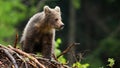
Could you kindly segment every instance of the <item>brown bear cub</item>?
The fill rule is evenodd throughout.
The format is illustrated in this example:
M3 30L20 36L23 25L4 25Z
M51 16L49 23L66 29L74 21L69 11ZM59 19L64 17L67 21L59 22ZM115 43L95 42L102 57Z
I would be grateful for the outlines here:
M59 7L57 5L54 9L47 7L49 6L45 6L43 12L38 13L36 14L32 17L30 19L27 24L25 28L20 42L21 42L22 47L23 51L30 53L34 53L39 52L41 53L43 57L50 59L51 59L53 54L54 54L54 46L55 34L55 30L58 29L58 30L63 28L64 26L64 25L61 20L61 12Z

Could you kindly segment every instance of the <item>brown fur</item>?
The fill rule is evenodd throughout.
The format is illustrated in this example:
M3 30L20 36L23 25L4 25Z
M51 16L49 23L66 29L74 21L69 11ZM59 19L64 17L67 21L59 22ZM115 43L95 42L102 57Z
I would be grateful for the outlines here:
M44 9L44 11L36 14L32 17L31 18L28 22L24 30L23 35L21 39L22 49L26 52L31 53L42 52L40 53L44 56L43 57L50 59L51 59L52 55L54 52L54 42L55 38L54 40L55 36L54 38L55 34L55 29L60 29L62 28L64 24L62 23L61 18L60 8L57 6L53 9L52 9L47 6L45 6Z

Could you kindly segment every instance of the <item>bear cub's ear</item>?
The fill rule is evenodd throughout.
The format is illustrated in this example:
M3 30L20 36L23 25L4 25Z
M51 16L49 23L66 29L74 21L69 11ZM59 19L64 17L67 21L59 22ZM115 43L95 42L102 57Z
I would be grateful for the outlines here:
M56 6L55 9L57 12L60 12L60 10L59 6Z
M46 13L50 13L51 12L49 6L44 6L44 12Z

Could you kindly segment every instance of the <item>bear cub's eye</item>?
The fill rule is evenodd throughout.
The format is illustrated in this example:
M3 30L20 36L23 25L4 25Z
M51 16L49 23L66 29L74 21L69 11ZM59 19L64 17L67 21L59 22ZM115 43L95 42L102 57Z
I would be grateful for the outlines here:
M58 21L58 18L56 18L55 21Z

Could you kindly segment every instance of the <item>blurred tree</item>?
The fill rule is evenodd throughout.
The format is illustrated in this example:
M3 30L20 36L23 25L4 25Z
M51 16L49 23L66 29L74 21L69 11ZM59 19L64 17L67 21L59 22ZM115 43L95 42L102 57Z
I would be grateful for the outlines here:
M73 5L73 0L70 1L69 10L69 31L68 35L69 43L74 42L75 42L75 30L76 32L75 24L76 22L75 21L76 13L75 15L76 12L75 7ZM74 61L74 56L72 55L75 55L75 47L71 48L71 51L69 51L68 58L69 62L70 61L69 65L72 65Z
M69 43L77 41L75 39L75 38L76 34L75 36L76 28L76 8L77 10L80 6L80 2L79 1L81 0L70 0L69 7L69 30L68 35ZM75 61L75 56L74 58L76 48L74 47L72 48L71 49L68 54L69 65L72 65Z

